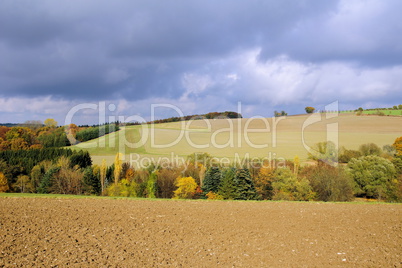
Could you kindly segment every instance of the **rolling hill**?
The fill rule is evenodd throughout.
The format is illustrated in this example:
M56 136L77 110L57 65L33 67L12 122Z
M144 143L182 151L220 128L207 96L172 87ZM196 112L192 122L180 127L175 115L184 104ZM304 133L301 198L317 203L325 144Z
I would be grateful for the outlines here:
M317 114L303 115L274 118L213 119L188 121L150 125L142 125L122 127L120 131L86 142L73 146L77 149L85 149L89 151L95 163L99 163L105 158L110 165L118 151L126 156L125 161L134 161L168 159L184 157L192 153L205 152L220 158L234 159L247 157L261 157L283 159L293 159L296 154L303 161L307 160L309 147L319 142L330 140L339 143L339 147L343 146L349 149L356 149L363 143L374 143L381 147L388 144L392 144L397 137L402 136L402 117L380 116L358 116L351 114Z

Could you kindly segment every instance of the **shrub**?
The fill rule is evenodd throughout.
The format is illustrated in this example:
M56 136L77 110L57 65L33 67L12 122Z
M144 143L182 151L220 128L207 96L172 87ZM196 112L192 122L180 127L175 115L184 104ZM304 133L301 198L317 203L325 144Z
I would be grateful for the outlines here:
M213 192L210 192L206 194L208 200L222 200L225 198L221 195Z

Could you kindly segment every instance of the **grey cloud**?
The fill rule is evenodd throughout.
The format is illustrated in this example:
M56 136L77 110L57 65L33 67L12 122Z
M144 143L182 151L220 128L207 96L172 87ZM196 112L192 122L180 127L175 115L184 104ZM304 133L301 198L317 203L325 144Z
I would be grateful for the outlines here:
M287 78L284 71L272 71L265 69L268 63L284 56L290 61L301 66L315 65L319 68L331 62L352 66L355 73L367 70L385 70L402 65L402 22L399 18L402 2L397 0L377 1L344 0L316 1L299 0L269 1L251 0L196 1L118 0L61 1L43 0L29 2L18 0L5 0L0 3L0 93L0 98L20 97L27 98L50 96L57 99L91 101L124 99L130 102L142 101L142 105L157 98L186 102L208 100L208 108L215 107L229 106L241 101L248 105L280 107L286 108L311 102L323 103L322 98L332 98L343 84L351 84L350 80L358 80L358 75L332 80L323 88L318 75L324 77L333 70L325 70L321 73L306 67L307 73L300 73L296 67L290 69ZM183 76L191 73L210 77L215 81L204 90L192 92L183 84ZM358 86L390 80L388 88L384 92L398 95L402 91L399 80L392 77L400 75L399 69L390 76L357 83ZM236 56L259 49L260 53L256 59L260 65L247 71L247 62L239 60ZM354 100L369 103L372 89L362 89L367 97ZM308 97L311 92L321 92L322 99L315 99ZM239 74L240 79L233 81L226 77L231 74ZM382 102L392 102L392 98L387 95L381 97ZM283 97L293 90L293 99L287 100ZM260 73L260 66L270 77ZM343 97L346 103L354 103L346 97ZM302 81L298 87L294 86L298 79Z

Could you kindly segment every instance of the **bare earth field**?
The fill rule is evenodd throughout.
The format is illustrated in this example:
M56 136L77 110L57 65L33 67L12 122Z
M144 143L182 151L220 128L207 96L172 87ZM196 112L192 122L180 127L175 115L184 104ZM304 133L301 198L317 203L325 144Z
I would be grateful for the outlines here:
M99 267L107 266L120 267L138 266L143 267L161 266L186 267L214 267L219 265L226 267L325 267L331 266L360 267L402 267L402 206L390 204L263 202L193 201L108 199L94 198L75 199L57 198L9 198L0 198L0 267L16 266Z

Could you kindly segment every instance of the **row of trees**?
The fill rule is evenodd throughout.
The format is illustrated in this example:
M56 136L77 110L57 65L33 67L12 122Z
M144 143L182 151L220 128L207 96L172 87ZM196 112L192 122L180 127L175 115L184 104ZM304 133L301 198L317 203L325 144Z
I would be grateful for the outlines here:
M238 118L242 118L242 115L239 113L231 111L226 111L224 112L211 112L206 114L196 115L189 115L181 117L172 117L165 119L161 119L148 122L148 124L153 124L166 123L184 121L192 120L205 119L211 119L230 118L234 118L232 119Z
M89 194L134 197L159 198L193 198L251 200L292 200L305 201L312 200L335 201L349 201L356 197L376 198L391 201L402 201L402 136L392 144L393 152L385 155L372 145L364 145L360 147L361 155L351 158L345 165L332 166L328 160L315 158L318 164L301 166L297 157L292 161L288 161L284 167L275 166L273 162L255 162L245 161L242 166L223 166L210 161L201 162L196 160L210 158L206 153L203 157L191 155L184 166L159 167L152 164L142 169L137 169L121 161L121 155L117 154L114 163L108 166L104 160L101 165L92 165L89 153L81 151L77 152L66 149L43 149L0 152L0 191L75 194ZM316 147L326 148L321 144Z
M48 149L38 149L11 151L6 151L0 152L0 175L3 180L0 186L7 189L6 191L19 192L46 193L54 192L60 193L83 194L82 187L78 187L82 182L84 170L91 167L92 161L88 152L84 151L72 151L71 149L53 148Z
M97 138L112 132L120 130L118 124L110 124L88 127L79 127L74 124L71 124L67 127L57 127L57 122L52 119L47 119L44 124L34 123L26 123L25 126L8 127L4 126L0 126L0 151L11 150L22 150L44 148L63 147L71 145L70 140L77 140L78 142L82 142Z

